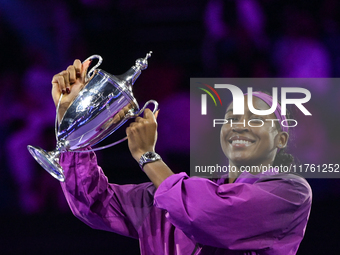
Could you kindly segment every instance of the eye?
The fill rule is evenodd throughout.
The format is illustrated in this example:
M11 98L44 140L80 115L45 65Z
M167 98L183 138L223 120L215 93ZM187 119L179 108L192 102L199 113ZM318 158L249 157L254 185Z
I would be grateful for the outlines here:
M256 118L258 117L254 118L249 119L253 122L261 122L261 124L263 120L260 118Z
M262 116L256 115L251 115L250 118L251 121L254 122L259 122L264 121L264 118Z

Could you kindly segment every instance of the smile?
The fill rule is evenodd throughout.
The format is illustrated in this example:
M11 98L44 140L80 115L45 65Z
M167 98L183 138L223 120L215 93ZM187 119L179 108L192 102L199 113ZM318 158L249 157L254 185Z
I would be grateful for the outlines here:
M236 135L237 136L234 136L229 139L229 143L234 147L238 147L242 148L243 147L247 147L255 143L255 140L252 139L248 137Z
M232 145L239 144L243 144L248 145L252 144L252 142L243 140L234 140L230 143L232 143Z
M231 141L230 142L231 146L235 148L245 148L250 146L254 143L253 142L242 140L233 140Z

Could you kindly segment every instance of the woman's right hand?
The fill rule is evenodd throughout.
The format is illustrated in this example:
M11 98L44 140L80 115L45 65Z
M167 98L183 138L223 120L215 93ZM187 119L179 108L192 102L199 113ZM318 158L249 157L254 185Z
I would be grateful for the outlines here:
M78 94L81 89L85 86L87 70L92 60L88 60L83 65L80 60L76 59L72 65L71 65L65 70L53 76L52 83L52 95L55 106L57 107L61 94L63 94L63 96L60 103L58 115L58 120L60 121L64 114L67 109L71 103Z

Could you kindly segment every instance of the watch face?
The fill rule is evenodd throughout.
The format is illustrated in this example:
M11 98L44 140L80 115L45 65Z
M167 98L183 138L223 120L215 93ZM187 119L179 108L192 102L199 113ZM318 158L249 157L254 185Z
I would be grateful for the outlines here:
M155 157L154 153L150 152L147 152L145 155L146 158L151 159Z
M146 153L142 155L138 163L139 163L140 166L143 170L143 166L148 163L156 161L161 159L161 158L157 153L153 152L146 152Z

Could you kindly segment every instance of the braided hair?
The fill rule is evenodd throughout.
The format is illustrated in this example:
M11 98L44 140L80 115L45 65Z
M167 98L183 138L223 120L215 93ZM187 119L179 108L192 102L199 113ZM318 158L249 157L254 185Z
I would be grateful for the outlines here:
M278 167L282 165L283 166L289 166L295 162L295 159L293 155L289 153L287 153L287 145L285 148L281 148L277 154L276 155L273 163L273 167L278 166ZM287 120L293 117L291 111L286 110L286 116ZM277 122L275 122L276 127L279 132L282 131L281 125ZM292 138L292 133L290 128L288 131L288 133L291 140ZM260 91L262 92L271 96L272 95L268 92L266 91ZM278 102L281 106L281 103L279 99ZM291 124L289 120L287 124Z

